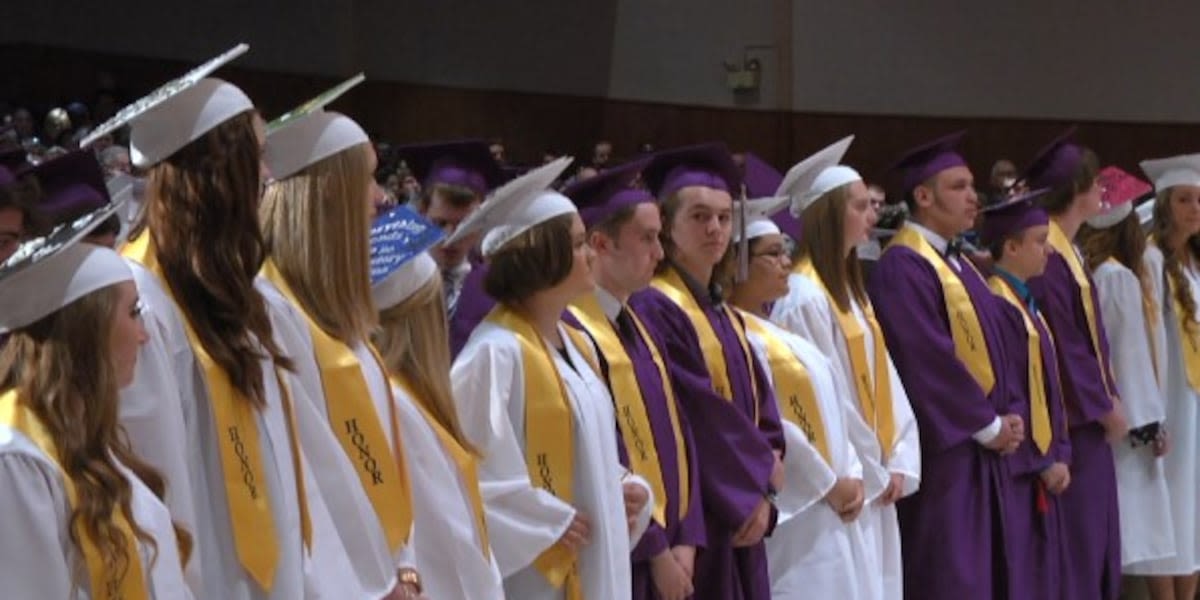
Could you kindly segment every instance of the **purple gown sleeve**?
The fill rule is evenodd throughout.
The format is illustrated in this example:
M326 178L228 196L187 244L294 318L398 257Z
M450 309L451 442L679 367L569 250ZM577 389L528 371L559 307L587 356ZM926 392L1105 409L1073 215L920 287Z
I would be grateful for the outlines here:
M686 315L670 300L654 289L637 293L631 300L631 305L646 322L652 323L664 342L664 356L669 357L668 368L680 407L690 423L695 438L704 442L695 446L696 462L703 465L699 479L706 512L733 532L741 527L766 495L774 458L770 445L750 416L745 414L735 405L715 393L701 352L697 335Z
M868 289L889 350L899 373L920 426L922 447L927 451L940 452L966 442L975 443L971 436L994 421L997 411L965 366L956 356L954 343L949 327L944 297L935 271L923 258L907 248L895 247L884 253L875 269Z
M1058 351L1058 361L1070 426L1074 427L1096 421L1114 408L1106 386L1107 373L1102 371L1092 343L1079 289L1064 258L1056 253L1051 255L1044 275L1030 280L1029 287L1054 335ZM1099 308L1094 309L1103 360L1109 360L1102 348L1107 346ZM1115 393L1117 388L1109 387ZM1108 379L1108 387L1113 385Z

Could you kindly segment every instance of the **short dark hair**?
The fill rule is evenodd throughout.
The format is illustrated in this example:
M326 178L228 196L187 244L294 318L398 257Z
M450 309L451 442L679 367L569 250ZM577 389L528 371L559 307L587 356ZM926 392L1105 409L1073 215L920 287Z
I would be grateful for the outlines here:
M1100 169L1098 156L1091 149L1083 147L1080 163L1073 172L1071 180L1056 187L1038 199L1038 204L1051 215L1059 215L1065 212L1071 205L1076 195L1091 188L1099 174Z
M1004 257L1004 249L1007 243L1011 241L1018 243L1022 243L1025 239L1029 231L1027 227L1005 236L999 239L988 242L987 247L993 259L998 262Z
M620 209L598 222L589 227L588 232L600 232L615 240L618 237L620 228L632 220L638 205L629 205Z
M422 212L426 211L431 207L435 193L454 208L463 208L481 200L480 196L472 189L462 185L442 183L436 183L423 190L420 199L420 208Z
M574 246L571 231L574 213L555 217L529 229L504 245L502 249L490 257L488 269L484 279L484 291L497 301L504 304L512 304L523 300L538 292L552 288L566 279L574 266Z

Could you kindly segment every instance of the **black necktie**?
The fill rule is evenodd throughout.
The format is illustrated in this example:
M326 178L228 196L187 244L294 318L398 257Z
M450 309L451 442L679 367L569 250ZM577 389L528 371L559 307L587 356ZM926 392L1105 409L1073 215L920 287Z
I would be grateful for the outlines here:
M636 340L638 335L636 326L632 316L627 307L622 307L616 318L616 323L619 334L624 340Z
M945 255L948 258L956 258L961 256L963 247L962 239L956 238L949 241L946 248Z

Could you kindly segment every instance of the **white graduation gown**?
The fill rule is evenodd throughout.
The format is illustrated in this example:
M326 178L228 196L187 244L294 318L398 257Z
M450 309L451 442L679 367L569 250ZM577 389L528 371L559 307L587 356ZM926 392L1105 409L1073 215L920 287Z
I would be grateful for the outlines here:
M564 599L564 590L554 589L532 563L540 554L558 541L574 517L575 508L530 483L524 453L525 390L520 343L512 332L487 320L478 326L451 369L456 407L466 435L485 455L480 465L480 480L491 541L509 598L525 600ZM647 504L631 537L627 530L621 481L626 472L618 460L613 405L606 386L569 339L561 322L560 335L566 343L570 364L553 350L555 365L569 397L574 421L574 505L591 519L591 542L579 554L578 563L585 598L629 599L632 592L630 552L648 523L651 504ZM649 486L638 476L628 476L625 481L634 481L649 491Z
M1101 264L1093 273L1104 326L1109 340L1112 369L1130 429L1166 420L1166 408L1160 381L1166 382L1166 336L1161 311L1156 311L1150 325L1153 337L1153 352L1143 308L1143 291L1136 274L1120 263L1111 261ZM1138 574L1142 562L1172 557L1176 553L1164 459L1156 458L1148 445L1134 449L1126 439L1114 445L1120 512L1121 560L1125 573ZM1153 356L1157 356L1157 374L1149 367L1155 363Z
M854 442L867 474L869 504L861 518L866 539L875 549L876 571L882 575L876 580L877 590L870 597L889 600L903 598L903 575L901 543L897 513L894 505L882 505L877 501L884 488L872 489L871 480L882 476L882 485L886 488L891 473L903 476L902 496L909 496L917 491L920 481L921 458L917 423L904 387L885 348L888 364L896 436L885 466L880 464L881 453L878 440L872 431L868 437L855 436ZM847 344L834 313L834 309L820 284L803 275L794 273L789 276L789 292L772 307L771 320L783 328L813 343L822 353L833 361L849 394L850 404L860 412ZM874 385L874 344L862 307L851 297L852 310L864 332L868 368Z
M227 600L251 600L344 597L350 566L302 450L300 460L312 530L311 553L303 544L294 465L287 423L272 361L260 361L268 405L257 414L262 459L280 555L271 591L263 591L240 565L235 548L213 416L200 365L186 337L181 314L155 275L135 262L133 270L140 297L146 308L146 328L150 338L147 348L160 343L168 360L156 369L144 368L156 363L138 365L134 384L124 391L122 402L139 408L163 401L163 397L142 397L159 389L164 382L173 382L178 395L167 396L168 400L180 402L177 415L165 405L130 432L131 443L141 457L162 469L169 486L189 486L195 525L191 530L195 544L193 555L200 578L200 597ZM284 375L297 407L306 402L293 376ZM164 430L154 432L153 421L159 422ZM183 472L176 470L181 459Z
M777 500L778 522L772 536L765 540L772 585L772 599L836 598L850 600L870 598L874 588L873 551L864 535L862 520L864 512L852 523L844 523L824 499L839 477L863 479L863 468L851 439L851 431L857 431L857 435L872 435L864 422L846 401L849 395L830 361L811 343L756 316L743 313L746 319L756 320L780 339L807 370L811 379L827 437L830 459L828 464L798 426L784 418L783 423L787 449L784 460L785 482ZM748 329L750 342L762 365L769 365L766 341L752 329ZM771 369L765 368L772 387L776 386Z
M1166 401L1166 424L1171 440L1171 448L1163 461L1171 508L1171 526L1174 532L1176 553L1174 557L1140 563L1137 567L1138 573L1152 575L1177 575L1188 574L1200 569L1200 523L1197 519L1200 499L1200 438L1200 411L1197 406L1200 398L1187 382L1172 290L1165 288L1162 252L1154 245L1149 244L1143 258L1151 277L1151 287L1156 301L1163 310L1167 360L1164 390ZM1200 275L1194 270L1184 269L1194 298L1200 299Z
M412 542L417 567L421 575L425 595L436 600L491 600L504 598L503 581L493 553L485 557L480 546L482 535L478 529L465 480L453 458L444 447L425 415L403 389L393 386L393 393L400 412L401 427L410 477L419 484L413 487L414 528Z
M71 540L70 521L72 510L68 501L62 473L56 463L23 434L7 426L0 425L0 514L4 515L4 534L0 536L0 580L5 598L24 599L60 599L83 600L91 598L90 584L83 556ZM154 539L157 549L139 539L137 547L149 597L153 600L187 600L196 596L184 578L171 516L166 507L142 481L118 462L117 468L131 486L131 510L136 524Z
M272 282L259 276L254 284L268 301L276 337L281 340L284 352L292 359L299 390L292 390L297 399L296 413L301 444L312 465L316 484L322 495L342 543L356 574L362 597L381 598L397 585L397 567L416 567L412 543L402 545L393 552L388 547L386 536L353 465L330 428L324 390L307 320L301 309L286 299ZM390 448L395 448L388 404L388 382L368 348L360 343L351 348L362 367L366 384ZM410 471L410 482L420 484ZM300 391L305 401L299 402Z

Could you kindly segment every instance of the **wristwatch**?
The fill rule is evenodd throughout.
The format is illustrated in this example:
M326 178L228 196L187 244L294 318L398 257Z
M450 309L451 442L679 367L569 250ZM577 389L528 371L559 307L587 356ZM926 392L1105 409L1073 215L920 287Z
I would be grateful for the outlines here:
M397 570L398 580L401 585L407 584L415 588L418 594L423 594L423 588L420 575L414 568L408 567L402 567Z

